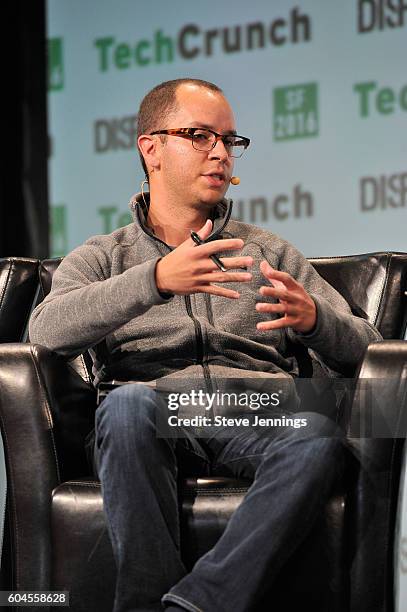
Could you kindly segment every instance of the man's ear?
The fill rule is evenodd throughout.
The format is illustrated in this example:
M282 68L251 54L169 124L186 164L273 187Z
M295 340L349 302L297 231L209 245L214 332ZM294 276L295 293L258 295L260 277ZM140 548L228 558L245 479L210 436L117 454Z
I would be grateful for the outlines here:
M140 135L137 140L137 144L140 151L143 157L148 170L153 169L158 169L160 162L160 140L153 136L149 135Z

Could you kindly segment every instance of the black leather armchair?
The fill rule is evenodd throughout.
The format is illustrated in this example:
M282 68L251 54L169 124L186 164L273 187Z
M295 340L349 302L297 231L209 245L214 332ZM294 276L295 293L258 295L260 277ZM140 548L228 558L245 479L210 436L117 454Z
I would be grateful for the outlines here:
M8 482L6 525L2 573L3 588L69 590L72 610L112 610L115 569L105 524L99 483L91 476L84 449L85 438L94 426L95 396L84 360L70 364L43 347L18 342L25 339L27 319L32 308L49 291L53 272L60 260L35 261L11 258L0 261L0 359L0 422L5 451ZM321 538L308 538L273 590L272 610L289 610L302 604L305 594L316 610L364 612L392 611L392 569L393 537L404 430L402 419L399 423L399 438L375 439L350 438L351 445L369 459L369 471L360 470L356 461L349 471L342 489L337 491L326 508ZM395 420L402 414L406 384L407 343L403 341L407 319L407 254L376 253L367 255L310 260L321 275L342 293L355 313L375 323L387 341L371 345L361 366L358 385L366 378L391 379L389 408ZM179 487L183 554L188 566L213 545L221 534L230 515L240 502L250 483L222 478L201 479L186 474ZM357 387L353 403L349 431L354 434L364 418ZM259 611L272 609L266 601Z

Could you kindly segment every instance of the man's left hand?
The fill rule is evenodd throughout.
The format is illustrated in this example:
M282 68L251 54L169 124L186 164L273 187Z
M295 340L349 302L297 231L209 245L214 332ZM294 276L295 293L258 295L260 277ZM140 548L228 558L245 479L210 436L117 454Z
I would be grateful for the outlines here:
M291 275L286 272L279 271L273 268L265 260L260 263L260 269L265 278L271 282L274 286L262 286L259 291L261 295L275 298L280 301L275 304L260 302L256 304L256 310L260 312L277 313L283 315L279 318L271 321L262 322L257 324L257 329L261 330L280 329L278 328L290 327L294 330L303 333L308 333L312 331L316 324L317 316L317 312L315 303L301 284L296 281Z

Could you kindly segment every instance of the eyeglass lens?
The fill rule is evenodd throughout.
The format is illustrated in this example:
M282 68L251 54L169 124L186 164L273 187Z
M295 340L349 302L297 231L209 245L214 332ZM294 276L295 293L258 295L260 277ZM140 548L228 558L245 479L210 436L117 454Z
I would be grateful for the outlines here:
M216 141L216 137L212 132L205 130L198 130L193 133L192 143L195 149L203 151L207 151L212 149ZM224 135L221 140L229 154L233 157L240 157L243 153L245 149L245 144L239 136L231 135Z

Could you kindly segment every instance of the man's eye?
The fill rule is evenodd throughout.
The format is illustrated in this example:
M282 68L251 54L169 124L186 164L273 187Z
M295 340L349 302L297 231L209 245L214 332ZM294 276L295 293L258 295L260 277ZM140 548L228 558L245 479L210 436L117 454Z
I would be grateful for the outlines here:
M194 136L195 140L196 140L200 142L207 142L209 139L209 133L195 132Z

